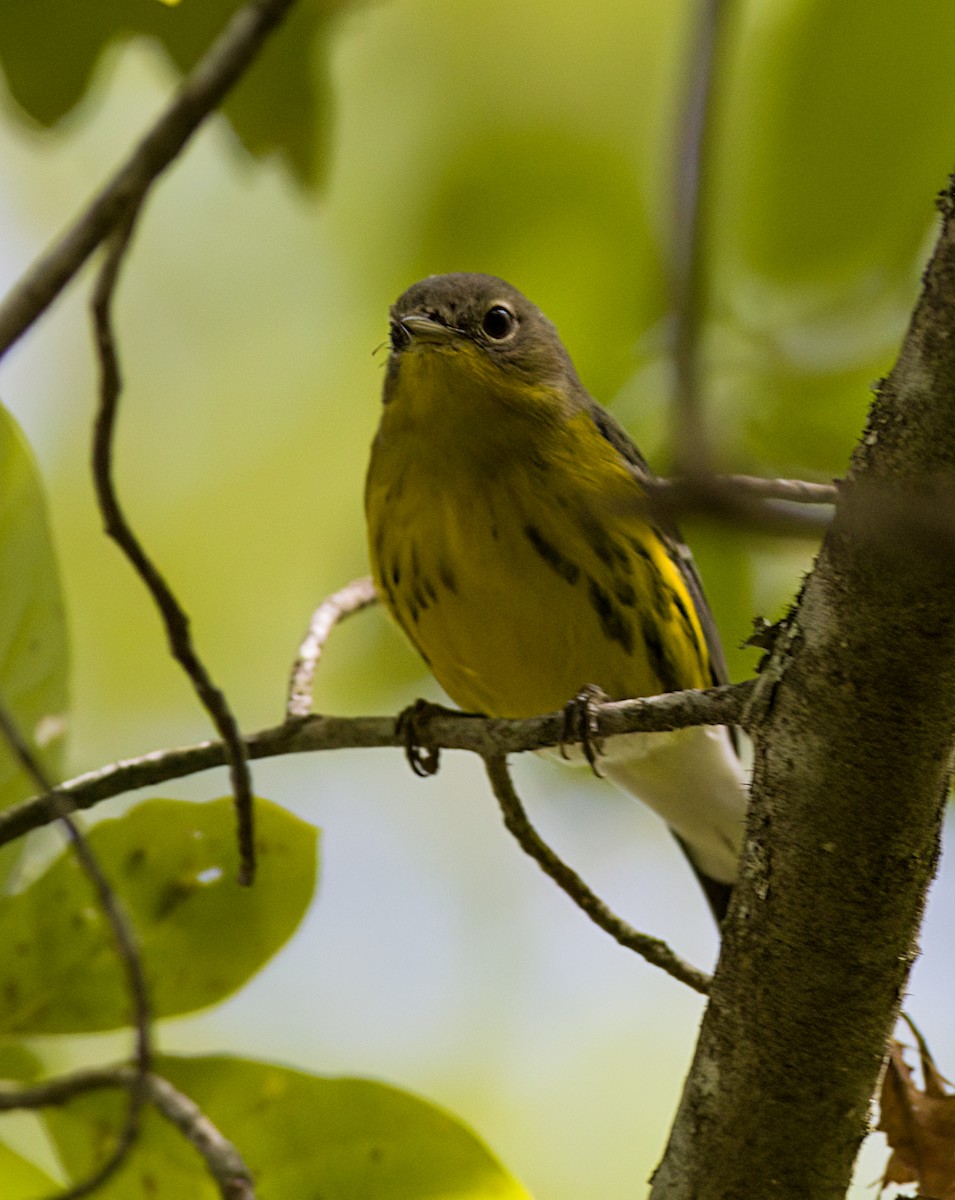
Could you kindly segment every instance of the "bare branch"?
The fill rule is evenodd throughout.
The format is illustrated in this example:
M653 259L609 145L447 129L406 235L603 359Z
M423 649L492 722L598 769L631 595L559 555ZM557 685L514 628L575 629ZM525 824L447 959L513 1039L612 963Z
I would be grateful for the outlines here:
M91 1068L26 1086L17 1086L5 1081L0 1084L0 1112L6 1112L55 1106L65 1103L76 1096L92 1091L130 1086L127 1077L130 1069L123 1067Z
M738 529L749 529L778 536L818 539L827 529L832 519L830 511L807 511L807 506L833 505L837 497L836 487L797 480L768 479L739 475L726 476L697 474L692 477L654 480L650 486L648 506L656 515L672 519L693 515L723 521Z
M376 602L377 598L372 579L366 576L351 582L324 600L314 612L306 636L301 645L292 670L286 709L287 720L307 716L312 708L312 690L315 671L324 646L336 624L345 618Z
M149 1072L142 1080L144 1097L185 1136L202 1157L211 1176L215 1179L224 1200L254 1200L255 1195L252 1176L237 1150L190 1098L179 1091L165 1078ZM63 1104L77 1096L90 1091L121 1088L131 1092L140 1085L140 1077L127 1066L84 1070L19 1089L0 1083L0 1111L34 1109ZM73 1189L56 1200L85 1194Z
M621 945L639 954L650 963L701 994L708 993L709 977L682 959L662 940L639 932L613 913L590 889L586 884L540 837L532 825L513 785L504 755L487 755L484 759L489 780L502 812L506 826L521 847L593 922Z
M828 485L799 480L769 479L739 475L728 475L681 479L654 479L650 485L649 510L673 518L689 514L721 520L771 533L814 538L825 532L832 523L832 512L806 513L806 506L834 506L846 484ZM955 541L955 483L937 474L922 477L919 488L901 491L891 482L866 480L863 491L857 484L853 489L852 513L860 535L871 536L874 531L883 540L894 540L903 551L917 544L933 555L950 553Z
M0 306L0 358L52 302L98 246L140 205L152 184L181 151L196 130L219 103L252 62L271 33L296 0L249 0L230 20L225 29L181 85L167 109L81 215L27 271Z
M0 812L0 846L56 819L64 803L70 811L86 809L111 797L222 766L227 762L224 744L211 740L191 747L153 752L134 759L121 761L82 775L52 790ZM595 736L601 740L629 732L671 730L696 725L747 724L747 703L753 692L755 680L701 691L686 691L633 700L594 704ZM428 746L471 751L484 757L537 750L572 743L565 735L564 712L523 720L490 719L431 707L427 722L417 727L426 733ZM296 753L362 748L405 748L405 739L394 717L340 717L315 715L245 736L245 749L252 760Z
M144 550L122 511L112 475L113 438L122 383L111 318L112 302L122 263L131 239L137 210L133 208L114 234L93 293L92 308L101 375L99 407L94 425L92 466L95 489L107 534L115 540L149 591L164 621L170 651L185 671L226 747L236 810L240 856L239 881L251 885L255 869L252 784L240 728L222 691L216 686L194 647L187 615L160 571Z
M127 1086L129 1101L124 1124L113 1150L105 1162L85 1180L60 1195L57 1200L76 1200L97 1190L124 1162L134 1145L139 1133L141 1112L145 1097L145 1083L152 1059L150 1011L148 991L136 937L123 909L82 831L69 814L69 803L60 796L53 804L55 817L60 820L82 869L93 886L99 904L109 923L116 949L125 971L133 1008L132 1019L135 1041L134 1066ZM56 796L46 773L5 705L0 701L0 731L25 770L48 796Z
M756 499L771 499L811 505L834 505L839 497L836 485L801 480L777 478L764 478L737 474L713 476L712 483Z

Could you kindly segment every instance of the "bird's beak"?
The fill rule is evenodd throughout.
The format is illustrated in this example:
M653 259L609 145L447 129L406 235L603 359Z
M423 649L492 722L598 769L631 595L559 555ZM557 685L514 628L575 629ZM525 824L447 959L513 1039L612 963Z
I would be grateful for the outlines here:
M421 343L446 344L454 339L457 335L457 331L424 314L417 313L401 317L399 324L404 328L414 341Z

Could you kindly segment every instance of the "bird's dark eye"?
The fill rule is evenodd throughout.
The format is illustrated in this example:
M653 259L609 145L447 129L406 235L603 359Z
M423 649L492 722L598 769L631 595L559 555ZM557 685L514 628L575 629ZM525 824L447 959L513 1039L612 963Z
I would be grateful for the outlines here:
M408 346L411 339L409 333L401 322L397 320L392 320L390 326L390 341L393 352L399 352Z
M495 341L504 341L513 335L517 328L517 319L514 313L507 307L501 304L494 304L486 313L482 321L482 331L491 339Z

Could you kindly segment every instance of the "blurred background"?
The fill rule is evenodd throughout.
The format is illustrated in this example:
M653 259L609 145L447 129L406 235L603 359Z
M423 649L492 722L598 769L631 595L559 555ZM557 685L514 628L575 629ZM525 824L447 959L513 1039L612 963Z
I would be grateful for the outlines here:
M118 477L131 519L191 613L198 646L249 731L280 720L289 665L316 602L367 568L362 508L363 471L377 420L388 304L426 273L477 269L509 278L556 322L586 384L627 426L657 471L670 464L671 332L664 276L673 241L673 147L695 5L667 0L597 0L587 9L545 0L449 4L441 0L393 0L346 9L305 49L320 101L313 142L293 156L246 152L222 116L207 126L149 200L121 286L116 314L126 383L118 442ZM324 860L318 903L292 943L249 987L222 1008L162 1027L165 1050L230 1050L333 1074L371 1075L417 1092L463 1117L538 1197L633 1197L658 1160L692 1053L702 1002L595 930L519 851L503 830L477 763L448 753L435 780L415 779L396 751L320 755L255 764L256 790L323 827ZM749 0L735 8L718 105L705 233L710 298L705 340L707 427L723 469L828 481L842 472L865 419L870 386L892 365L935 226L933 199L955 162L955 9L945 0L912 0L904 16L887 0ZM89 330L89 269L0 365L0 391L34 445L48 489L73 645L71 772L209 734L139 583L100 531L86 464L96 380ZM7 288L83 203L159 111L178 74L154 39L113 39L77 105L47 128L0 82L0 286ZM609 785L535 759L514 764L521 790L542 832L620 914L706 968L717 952L712 922L679 852L655 819ZM702 524L687 528L737 679L753 672L756 653L739 649L755 615L779 618L812 561L813 542L774 540ZM319 672L316 707L336 714L389 713L439 690L382 612L372 609L336 631ZM951 1076L955 879L946 859L933 894L907 1007ZM227 790L223 775L209 774L169 788L167 795L209 797ZM884 1168L884 1143L872 1137L857 1175L862 1196Z

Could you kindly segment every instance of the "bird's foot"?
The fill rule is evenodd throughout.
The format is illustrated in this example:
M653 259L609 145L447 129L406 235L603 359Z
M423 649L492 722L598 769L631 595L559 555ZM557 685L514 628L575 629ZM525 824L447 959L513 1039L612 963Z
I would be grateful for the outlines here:
M610 698L596 685L586 685L578 693L564 708L564 721L559 748L563 758L569 758L567 751L567 743L579 742L585 758L595 776L602 777L597 765L598 759L603 752L603 743L597 733L597 706Z
M419 699L399 714L396 721L396 733L402 742L407 760L413 772L421 778L436 775L440 764L440 748L430 741L428 727L432 715L446 713L448 709L423 699Z

